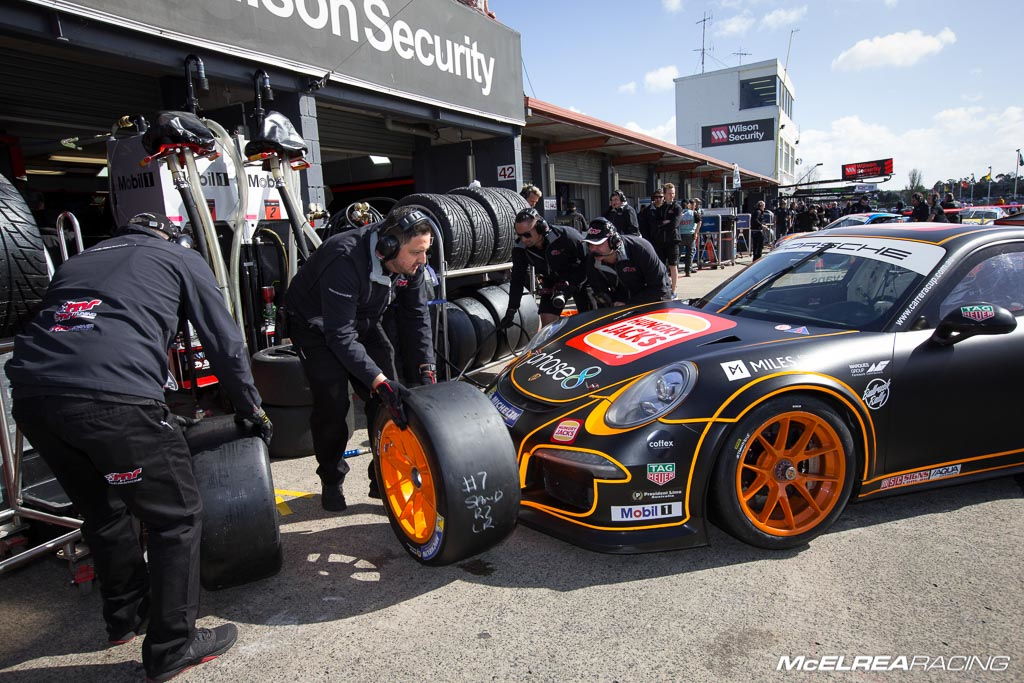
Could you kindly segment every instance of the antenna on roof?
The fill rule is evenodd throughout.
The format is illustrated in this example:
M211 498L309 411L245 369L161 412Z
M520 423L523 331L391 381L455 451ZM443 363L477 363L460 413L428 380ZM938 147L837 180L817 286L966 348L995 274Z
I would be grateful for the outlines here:
M791 30L789 39L788 43L786 60L785 65L785 70L788 76L788 66L790 55L791 48L794 34L800 31L797 27Z
M697 51L701 53L701 74L705 73L705 55L709 50L705 47L706 25L712 20L712 16L710 12L705 12L701 21L695 22L696 24L702 24L702 43L700 49L695 49L692 51Z
M739 65L742 65L742 60L743 56L750 56L752 53L742 51L742 47L740 47L738 51L731 53L732 54L738 56L739 60L738 59Z

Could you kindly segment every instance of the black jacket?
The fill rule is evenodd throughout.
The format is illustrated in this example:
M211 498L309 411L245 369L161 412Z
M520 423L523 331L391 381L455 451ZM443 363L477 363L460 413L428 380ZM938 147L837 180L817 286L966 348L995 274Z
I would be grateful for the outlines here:
M241 332L230 315L210 269L197 252L153 236L127 233L104 241L63 263L54 275L36 317L16 339L13 358L5 368L16 392L20 389L52 388L56 394L79 391L125 395L163 401L168 377L168 351L185 315L193 323L215 374L238 412L251 413L262 403L252 379L248 354Z
M766 211L763 209L757 209L755 208L751 215L751 222L750 229L759 231L764 229L765 225L765 217Z
M615 264L610 265L597 262L595 258L588 258L588 281L598 299L634 304L669 299L671 294L668 272L664 264L658 257L652 245L641 236L621 236L622 243L619 249L619 257Z
M550 287L561 282L567 282L575 293L586 281L587 271L588 250L580 232L567 226L551 225L542 249L527 248L517 241L512 251L512 269L510 281L509 309L517 310L520 305L523 289L527 282L528 266L533 266L536 274L544 280L545 286Z
M387 271L375 254L379 224L373 224L332 236L319 247L294 277L287 292L286 305L289 313L325 335L327 344L351 375L366 386L370 386L381 370L368 354L359 338L373 328L379 326L384 310L392 300L396 301L399 327L410 341L412 360L417 364L434 363L425 274L422 268L411 278L396 276Z
M923 201L916 203L913 209L910 218L910 222L927 222L930 215L930 209L927 203Z
M616 228L620 235L639 235L640 233L637 214L634 208L626 202L617 208L608 207L602 216L609 220Z
M945 215L949 223L954 223L958 224L962 222L959 213L950 213ZM940 206L944 209L956 209L960 208L956 201L943 201Z
M681 205L677 202L665 203L655 211L655 216L648 240L658 246L678 243L680 240L678 230L679 223L683 210Z

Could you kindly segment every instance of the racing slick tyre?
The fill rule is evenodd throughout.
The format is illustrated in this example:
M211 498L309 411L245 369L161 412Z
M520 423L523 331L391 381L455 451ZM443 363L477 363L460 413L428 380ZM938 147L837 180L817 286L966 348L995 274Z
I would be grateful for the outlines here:
M487 308L474 298L464 297L454 300L453 303L463 309L469 318L474 329L476 342L475 346L476 352L474 361L470 368L486 365L494 359L498 346L498 333L495 320ZM459 366L460 372L463 366Z
M471 254L466 267L476 267L488 265L494 249L495 233L492 223L488 215L480 203L471 197L458 194L445 195L460 206L466 214L471 225L473 238Z
M842 512L851 494L855 476L856 449L850 431L842 417L824 401L807 395L789 395L768 400L742 418L730 433L714 467L712 502L719 526L739 540L765 549L782 549L803 545L829 528Z
M525 287L515 319L516 325L506 330L507 342L512 352L517 352L525 347L540 328L540 321L539 308L535 298ZM510 291L510 283L503 283L497 286L508 295Z
M31 318L45 293L49 279L43 241L33 216L19 192L4 176L0 175L0 275L0 337L8 337L20 331L21 325Z
M487 188L467 187L451 189L448 194L453 195L461 195L473 198L483 207L492 223L495 237L493 250L489 260L489 264L505 263L511 260L511 253L515 237L513 224L515 215L507 201L499 194Z
M269 454L272 459L291 459L309 456L315 453L309 420L312 410L312 405L304 406L277 406L264 403L262 406L273 424L273 434L269 448Z
M477 289L472 296L486 307L496 324L501 321L508 306L508 294L507 289L502 289L497 286L491 285ZM510 353L510 340L516 336L514 331L511 335L507 333L497 335L497 347L495 351L494 359L502 358ZM514 326L511 330L518 331Z
M298 352L297 348L292 345L279 345L260 350L252 356L252 371L254 382L264 402L278 406L312 406L313 400Z
M447 324L448 348L446 355L440 336L435 351L438 358L447 358L449 364L447 376L456 377L468 363L471 367L477 351L477 336L474 325L469 316L464 309L450 302L445 302Z
M465 267L470 258L473 245L473 229L466 212L446 195L424 193L408 195L398 202L396 206L413 206L423 209L433 217L440 229L448 271ZM432 263L437 270L438 263Z
M465 382L446 382L412 388L404 404L410 426L400 430L385 411L380 411L372 433L376 473L383 495L383 504L394 533L410 555L423 564L437 566L453 563L483 552L506 538L516 527L520 493L514 445L502 419L484 394Z
M203 524L200 554L200 579L203 587L212 590L243 584L276 574L282 566L282 550L273 480L266 445L258 438L250 436L238 438L238 428L232 415L205 419L185 432L191 448L202 439L203 449L193 451L193 471L203 503Z

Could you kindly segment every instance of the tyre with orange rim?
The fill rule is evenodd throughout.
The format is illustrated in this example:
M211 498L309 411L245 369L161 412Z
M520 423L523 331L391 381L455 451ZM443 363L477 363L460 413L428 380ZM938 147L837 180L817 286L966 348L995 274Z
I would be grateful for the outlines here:
M828 403L807 394L770 399L743 417L731 432L715 466L712 501L719 525L736 538L759 547L777 549L802 545L829 528L845 507L853 489L856 456L853 438L845 421Z
M410 555L425 565L445 565L479 554L499 543L513 531L517 522L520 494L514 446L503 421L485 395L466 383L448 382L412 388L404 403L409 425L401 430L384 410L379 413L373 431L374 463L386 513L394 533Z

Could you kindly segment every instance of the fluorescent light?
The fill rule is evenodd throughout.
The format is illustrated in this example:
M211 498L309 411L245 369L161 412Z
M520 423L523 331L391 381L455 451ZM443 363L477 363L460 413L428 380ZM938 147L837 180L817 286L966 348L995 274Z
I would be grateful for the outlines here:
M102 165L106 165L107 161L106 157L94 157L52 154L48 158L53 161L72 163L95 164Z
M386 156L381 156L369 155L371 162L375 165L381 165L390 164L391 162L390 158Z
M49 175L53 176L60 175L64 175L65 171L61 170L45 169L26 169L26 175Z
M96 174L96 177L109 177L109 167L105 166Z

